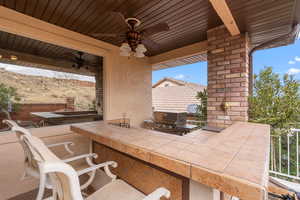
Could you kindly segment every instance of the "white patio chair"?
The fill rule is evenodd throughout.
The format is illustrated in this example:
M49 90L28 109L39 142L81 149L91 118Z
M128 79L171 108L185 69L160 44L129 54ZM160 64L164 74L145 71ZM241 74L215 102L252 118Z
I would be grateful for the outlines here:
M64 146L65 150L71 155L75 154L73 153L75 152L71 151L70 146L74 146L74 143L72 142L63 142L59 143L51 144L47 145L49 148L61 146ZM22 128L22 127L18 125L15 121L11 120L3 120L3 123L7 124L11 129L14 127L18 127ZM29 130L24 128L24 134L31 134ZM19 140L19 138L22 133L16 133L16 135L18 138Z
M53 196L44 200L84 200L83 196L82 196L79 183L78 174L72 167L72 166L64 162L55 156L45 145L38 137L24 135L23 138L25 144L29 147L30 151L38 166L40 171L41 177L45 178L48 175L54 187L53 190ZM162 197L170 198L170 192L166 189L162 187L157 189L153 192L147 196L142 193L131 186L122 180L118 179L114 179L112 181L85 199L86 200L160 200L161 196ZM104 164L100 164L92 168L103 168L105 169L109 166ZM37 198L36 200L41 200L41 198Z
M38 166L36 162L33 158L29 148L22 140L23 136L32 136L30 131L17 125L18 124L11 120L4 120L4 123L8 124L11 128L13 132L15 132L23 149L25 158L24 161L24 174L22 178L23 179L28 176L40 179L40 185L44 185L46 188L51 189L52 185L48 179L40 177ZM69 158L62 161L68 163L82 159L85 159L87 166L82 168L79 168L77 172L79 176L86 174L90 177L80 186L81 190L86 189L93 181L96 175L97 165L94 164L92 160L93 158L97 158L97 154L93 153L88 153L90 154L85 154ZM44 145L50 148L63 145L70 154L74 153L69 149L69 145L73 145L73 142L63 142L61 143L46 145ZM112 178L117 178L109 171L109 166L117 167L117 162L107 162L102 164L106 165L105 170L106 174ZM44 194L38 194L42 196Z

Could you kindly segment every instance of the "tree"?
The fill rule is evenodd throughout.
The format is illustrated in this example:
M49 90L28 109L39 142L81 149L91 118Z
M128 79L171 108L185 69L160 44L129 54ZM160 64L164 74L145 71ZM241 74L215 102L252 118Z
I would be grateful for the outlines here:
M276 130L281 130L278 132L282 132L282 130L290 128L292 124L296 124L299 118L300 110L300 92L299 94L300 85L299 81L295 80L293 76L285 74L282 81L278 74L274 73L271 67L267 67L258 74L254 76L254 82L253 95L249 97L249 101L250 105L249 113L250 121L260 123L270 124L272 128L272 134L276 133Z
M205 125L205 124L207 120L207 97L208 99L207 91L205 88L203 91L197 92L196 98L200 100L200 103L197 108L197 115L200 121L201 121L200 124L201 126Z
M10 114L10 112L15 111L18 109L18 104L17 104L20 100L20 98L17 92L16 88L10 87L7 86L1 83L0 86L0 112L5 113L7 119L11 119Z

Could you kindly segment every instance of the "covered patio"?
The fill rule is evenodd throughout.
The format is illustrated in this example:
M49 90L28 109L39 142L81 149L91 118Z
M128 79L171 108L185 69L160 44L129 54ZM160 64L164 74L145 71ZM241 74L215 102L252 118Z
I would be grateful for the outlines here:
M251 93L253 72L252 53L257 50L292 44L299 35L300 11L300 0L254 0L250 1L210 0L193 1L187 0L119 1L68 1L0 0L0 62L96 76L96 106L98 114L103 115L103 121L32 129L33 134L47 142L71 140L77 145L72 149L78 154L92 151L100 155L94 162L113 160L120 166L113 173L147 196L157 187L166 187L171 193L171 200L195 200L202 199L221 200L233 197L245 200L259 200L268 199L269 183L269 164L270 130L268 125L248 123L248 97ZM219 133L197 130L182 137L143 129L143 122L152 117L152 88L151 77L152 71L206 60L208 69L208 127L224 129ZM0 198L9 199L37 188L37 180L19 181L22 174L22 151L13 133L0 135L0 149L2 160L0 164L0 179L5 181L0 182ZM86 57L83 65L68 59L64 55L77 54L82 51ZM125 115L131 125L123 129L110 124L117 119L122 119ZM124 24L125 18L134 18L133 21L142 23L135 29L130 29L130 19ZM143 45L147 51L138 50L138 45ZM129 52L123 52L126 44L130 47ZM66 156L58 150L57 155Z

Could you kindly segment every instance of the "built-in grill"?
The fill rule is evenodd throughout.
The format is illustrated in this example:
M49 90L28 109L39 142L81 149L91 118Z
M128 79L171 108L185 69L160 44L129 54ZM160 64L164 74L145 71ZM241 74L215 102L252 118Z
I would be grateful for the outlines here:
M171 112L154 112L153 115L153 120L145 120L144 123L144 127L149 129L153 129L159 131L169 133L180 135L183 135L197 128L197 126L195 125L187 124L187 113L183 112L179 113Z
M183 112L179 113L169 112L154 112L154 121L158 123L162 123L168 125L181 126L186 124L187 118L187 113Z

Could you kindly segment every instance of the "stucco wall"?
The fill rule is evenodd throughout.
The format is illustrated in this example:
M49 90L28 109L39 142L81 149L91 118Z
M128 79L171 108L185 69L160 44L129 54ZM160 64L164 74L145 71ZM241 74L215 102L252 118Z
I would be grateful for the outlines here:
M130 119L132 126L141 126L144 120L151 118L152 108L152 70L148 62L147 58L123 57L119 56L119 52L118 50L104 57L104 104L104 116L106 120L109 120L123 117L123 113L126 113L126 117Z

